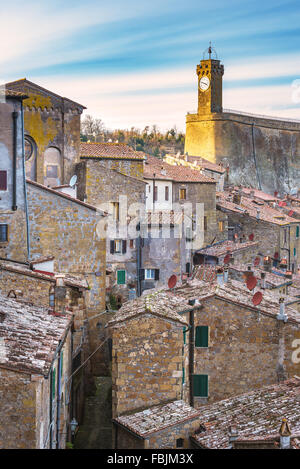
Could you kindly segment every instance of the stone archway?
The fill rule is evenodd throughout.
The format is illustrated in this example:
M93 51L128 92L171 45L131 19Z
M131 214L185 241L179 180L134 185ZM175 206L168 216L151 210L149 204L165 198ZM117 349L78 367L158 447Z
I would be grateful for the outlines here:
M31 180L36 181L37 177L37 150L35 141L29 136L25 136L24 141L25 164L26 177Z

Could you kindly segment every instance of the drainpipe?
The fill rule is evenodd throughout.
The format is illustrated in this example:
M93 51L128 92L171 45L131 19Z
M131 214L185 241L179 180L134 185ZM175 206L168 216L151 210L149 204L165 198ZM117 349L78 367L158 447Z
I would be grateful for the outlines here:
M17 209L17 200L16 187L17 181L16 182L17 163L17 123L18 113L19 112L15 111L12 113L13 123L13 184L12 205L12 211L16 211Z
M56 427L56 449L60 449L59 431L60 425L60 419L61 401L60 397L61 393L61 368L62 366L61 351L60 351L58 360L57 373L58 374L57 379L57 390L56 395L57 393L57 398Z
M29 220L28 205L27 192L26 177L25 156L25 152L24 131L24 114L23 101L21 104L21 114L22 118L21 122L22 126L22 161L23 167L24 189L25 211L26 219L27 241L27 254L28 260L29 262L31 257L30 244L30 229Z
M189 341L189 375L190 397L190 406L193 407L194 405L193 386L194 364L194 334L195 336L194 329L194 310L191 310L189 316L189 324L190 328ZM196 300L190 300L189 303L194 301Z
M154 172L153 177L153 213L155 210L155 178L156 174Z

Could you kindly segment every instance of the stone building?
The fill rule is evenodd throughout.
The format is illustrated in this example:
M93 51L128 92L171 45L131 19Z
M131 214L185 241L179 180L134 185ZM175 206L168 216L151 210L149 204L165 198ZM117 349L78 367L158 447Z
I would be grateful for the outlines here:
M186 123L185 153L192 157L202 157L214 163L223 163L224 167L230 166L230 182L237 184L248 185L271 193L275 190L283 193L288 192L298 184L299 177L300 139L300 121L273 117L254 115L238 111L223 109L222 104L222 81L225 68L217 58L212 58L212 48L208 58L202 59L196 70L198 81L198 109L187 114Z
M189 322L191 329L190 337L194 340L189 358L193 368L190 372L192 376L193 386L193 391L190 396L190 405L197 407L206 403L210 403L289 378L299 373L299 361L296 356L300 337L300 316L293 304L289 304L289 298L282 300L268 290L261 290L259 285L251 291L241 282L224 279L217 274L217 283L214 279L209 283L197 280L184 284L174 289L174 294L188 301L193 299L198 301L199 305Z
M24 101L24 122L25 144L26 176L32 180L50 187L57 186L68 182L73 174L75 165L79 160L80 132L80 117L85 107L69 99L60 96L33 83L26 79L22 79L6 84L6 88L28 95Z
M72 331L72 365L74 370L78 368L88 357L90 353L89 334L89 329L87 321L86 304L85 298L88 290L88 286L85 278L56 273L48 266L52 262L54 265L54 258L49 259L45 258L33 262L29 265L20 264L13 262L0 262L0 294L6 297L14 298L21 303L29 305L33 305L45 308L50 312L56 315L68 313L74 315ZM73 377L72 384L73 415L80 424L82 420L85 395L88 389L91 378L91 374L90 361L86 366Z
M110 328L112 340L112 412L114 417L147 408L158 404L180 399L188 399L188 392L189 384L184 375L184 371L187 365L188 330L186 321L180 313L194 309L187 302L166 292L155 291L139 298L124 304L107 326Z
M217 195L217 209L228 216L228 233L229 239L259 240L260 246L260 252L266 256L270 256L276 264L283 259L285 259L289 270L295 271L298 267L299 259L298 260L300 245L300 231L299 222L295 219L284 213L276 207L270 205L270 203L247 196L242 195L241 191L226 191Z
M226 257L230 256L229 262L246 263L251 263L255 257L260 248L260 243L257 241L244 241L241 238L240 242L236 241L226 240L205 247L197 251L194 255L193 262L195 266L204 264L217 265L222 265Z
M25 262L28 256L27 247L27 228L26 223L27 213L25 199L25 176L22 156L23 146L23 134L22 130L23 108L22 101L27 97L24 93L7 90L0 94L1 101L0 104L0 126L1 130L0 137L0 258L11 258L21 262Z
M163 159L167 163L173 165L180 165L190 167L191 169L198 170L207 177L215 179L217 182L216 191L223 191L224 189L225 182L227 178L227 172L221 163L217 164L198 156L191 156L187 154L174 156L166 154Z
M102 212L93 206L30 180L27 180L30 239L30 250L31 262L42 256L54 256L54 271L63 274L75 275L84 278L88 285L88 290L86 296L86 304L87 318L89 322L89 330L90 350L94 351L101 341L103 336L97 325L97 315L105 310L106 245L105 240L98 237L97 226L104 216ZM107 372L102 356L100 352L94 356L93 365L94 373Z
M204 204L204 217L203 222L204 240L204 244L211 244L214 239L220 240L217 226L216 207L215 203L216 199L216 181L202 174L201 172L182 165L178 166L171 165L155 157L149 156L145 162L144 173L144 178L148 183L146 199L146 209L156 211L169 209L170 210L179 211L184 204L191 203L191 215L196 215L197 204ZM166 200L170 204L166 206Z
M72 316L68 314L64 315L58 315L48 314L48 310L39 307L26 305L1 295L0 334L0 391L1 409L0 432L0 449L34 449L65 448L66 443L70 438L70 428L69 423L72 416L70 388L71 362L71 338Z

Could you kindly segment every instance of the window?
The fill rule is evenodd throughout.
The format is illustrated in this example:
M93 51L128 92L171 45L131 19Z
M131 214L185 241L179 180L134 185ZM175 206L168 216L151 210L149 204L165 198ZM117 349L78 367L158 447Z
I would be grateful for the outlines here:
M7 242L8 240L8 225L4 224L1 224L0 227L0 242Z
M207 231L207 218L208 217L204 216L204 231Z
M158 187L156 186L154 186L154 201L157 201L158 199Z
M124 285L125 283L126 275L126 271L124 270L118 270L117 273L117 284L120 285Z
M6 191L7 189L7 171L3 170L1 170L0 173L0 191Z
M189 276L191 272L191 265L189 261L187 264L186 262L186 272Z
M145 269L145 279L153 279L154 281L155 275L155 270L153 269Z
M117 253L122 254L120 253L125 254L127 250L127 241L125 240L111 240L110 243L110 253L113 254Z
M208 326L197 326L195 330L195 347L201 347L206 348L208 347L209 337L209 330Z
M299 238L299 230L300 232L299 224L296 228L296 238Z
M168 201L169 199L169 187L167 186L165 186L165 201Z
M287 231L288 230L284 229L284 243L288 242L287 241Z
M55 397L56 383L56 370L55 367L52 371L52 399L56 398Z
M180 189L179 190L179 199L182 200L186 200L186 189L184 188Z
M184 439L182 438L178 438L180 439L176 439L176 448L183 448L184 443Z
M140 272L140 279L143 280L159 280L159 269L141 269Z
M130 241L130 249L133 249L134 247L134 241L132 238Z
M222 232L224 231L224 221L219 221L218 225L219 227L219 231Z
M49 291L49 304L50 308L54 308L55 306L55 290L53 286L52 285Z
M119 202L112 202L112 212L113 218L115 221L119 221Z
M208 397L208 375L194 375L193 378L193 395L197 397Z
M294 256L296 256L296 249L295 246L293 252Z

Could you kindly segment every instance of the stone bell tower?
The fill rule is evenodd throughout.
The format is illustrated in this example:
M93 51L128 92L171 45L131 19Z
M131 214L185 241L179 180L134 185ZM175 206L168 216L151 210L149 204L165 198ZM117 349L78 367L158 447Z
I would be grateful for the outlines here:
M222 79L224 72L224 67L217 58L217 54L210 44L210 45L203 55L203 59L197 67L196 71L198 78L198 115L204 115L222 112ZM214 60L211 55L216 55ZM208 58L205 57L208 52Z

